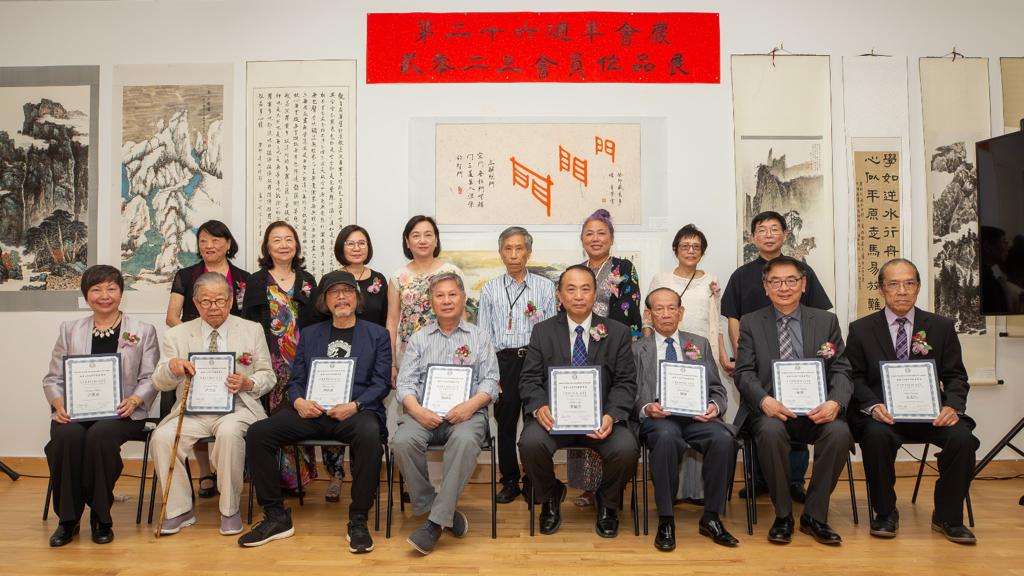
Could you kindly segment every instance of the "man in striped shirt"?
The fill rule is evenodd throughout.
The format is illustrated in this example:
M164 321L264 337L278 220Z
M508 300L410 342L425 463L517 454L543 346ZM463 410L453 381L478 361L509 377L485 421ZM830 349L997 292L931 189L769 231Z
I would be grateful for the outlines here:
M468 524L466 516L456 508L458 498L476 466L477 459L488 430L487 406L499 395L497 359L489 336L484 330L464 320L466 295L461 277L454 273L440 273L432 279L428 288L436 320L416 332L408 341L397 378L397 399L405 409L393 438L392 445L408 487L414 514L419 515L430 514L426 523L411 534L407 540L421 554L430 554L445 527L459 539L467 534ZM428 369L432 365L467 366L472 368L470 388L464 400L442 409L434 402L425 402ZM434 490L428 475L426 452L430 445L444 445L443 476L439 492Z
M488 332L496 348L501 387L501 394L493 409L497 426L497 446L502 488L496 498L499 503L510 503L521 493L519 482L520 471L516 447L518 426L522 411L522 402L519 392L520 374L533 327L537 323L555 315L555 292L553 282L543 277L529 272L527 264L532 253L533 237L525 228L513 226L504 230L499 237L499 253L507 273L489 281L482 290L478 318L480 327ZM527 491L525 479L522 492Z

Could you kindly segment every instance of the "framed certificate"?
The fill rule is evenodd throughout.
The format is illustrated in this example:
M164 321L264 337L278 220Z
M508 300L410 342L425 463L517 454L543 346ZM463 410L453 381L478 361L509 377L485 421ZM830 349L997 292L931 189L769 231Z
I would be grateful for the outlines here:
M601 370L599 366L586 366L584 367L550 367L549 372L549 405L555 423L549 433L553 434L590 434L601 428L603 412L602 403Z
M65 390L65 410L72 421L85 421L120 418L116 408L122 399L121 374L121 356L117 353L112 354L82 355L65 356L63 363Z
M347 403L351 401L355 367L357 358L353 357L341 358L335 358L319 357L311 360L307 382L307 387L305 396L306 400L314 401L327 411L337 405Z
M880 366L885 407L896 422L930 422L937 418L941 410L941 405L936 366L933 359L909 361L881 361Z
M232 412L234 408L235 395L230 392L226 386L226 378L235 371L235 354L231 352L206 352L202 353L190 353L188 360L195 366L196 372L192 379L190 391L186 406L186 413L192 413L223 414Z
M827 400L825 381L824 362L820 358L796 360L774 360L772 364L773 375L774 395L777 400L798 416L805 415Z
M449 410L469 399L474 372L473 366L464 365L430 364L427 368L422 405L443 418Z
M702 416L707 412L708 398L708 392L706 368L703 364L698 364L670 361L661 361L659 365L658 398L663 410L672 414L684 416Z

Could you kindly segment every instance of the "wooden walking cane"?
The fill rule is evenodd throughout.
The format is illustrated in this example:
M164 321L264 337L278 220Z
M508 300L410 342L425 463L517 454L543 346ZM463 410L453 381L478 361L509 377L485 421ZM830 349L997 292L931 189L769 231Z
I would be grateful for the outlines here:
M182 427L184 417L191 386L191 377L186 373L186 377L176 427L176 432L175 436L169 464L169 469L166 478L163 496L163 501L159 516L159 520L155 530L155 537L159 539L162 529L162 524L165 518L169 494L176 462Z

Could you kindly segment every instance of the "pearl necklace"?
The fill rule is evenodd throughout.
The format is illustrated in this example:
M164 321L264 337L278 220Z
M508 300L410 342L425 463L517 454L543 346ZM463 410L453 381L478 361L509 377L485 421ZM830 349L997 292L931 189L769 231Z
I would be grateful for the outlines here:
M119 325L123 314L119 311L114 323L104 329L99 328L94 326L92 333L93 337L100 338L107 338L111 336L116 332L115 328Z

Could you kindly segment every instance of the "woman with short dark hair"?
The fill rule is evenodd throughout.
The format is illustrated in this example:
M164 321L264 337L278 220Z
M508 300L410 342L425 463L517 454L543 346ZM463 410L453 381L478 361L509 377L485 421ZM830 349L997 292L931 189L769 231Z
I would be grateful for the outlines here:
M141 440L149 409L157 394L150 378L160 356L155 328L149 324L130 317L119 310L124 284L120 270L107 265L96 265L85 270L81 282L81 291L92 314L83 318L63 322L53 349L48 371L42 382L44 394L51 408L50 440L45 449L53 493L53 506L61 522L48 543L54 547L68 545L79 530L79 523L86 504L90 506L91 539L98 544L110 543L114 538L110 513L114 487L123 467L119 447L128 440ZM117 406L118 419L71 421L65 405L66 392L63 365L65 356L119 353L122 401Z

